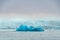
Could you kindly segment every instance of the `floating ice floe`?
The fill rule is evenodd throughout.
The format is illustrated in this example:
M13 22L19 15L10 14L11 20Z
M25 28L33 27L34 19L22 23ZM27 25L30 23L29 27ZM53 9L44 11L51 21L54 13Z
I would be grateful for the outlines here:
M17 31L44 31L44 29L40 26L35 27L33 26L29 26L29 27L26 25L23 24L19 26L16 30Z

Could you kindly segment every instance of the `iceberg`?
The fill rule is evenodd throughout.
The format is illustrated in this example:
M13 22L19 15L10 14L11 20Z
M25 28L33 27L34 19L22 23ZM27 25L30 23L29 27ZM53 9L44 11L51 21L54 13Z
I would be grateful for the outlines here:
M18 31L27 31L28 29L26 25L21 25L15 30Z
M45 30L41 27L43 26L39 26L35 27L33 26L28 26L23 24L19 26L16 30L17 31L43 31Z

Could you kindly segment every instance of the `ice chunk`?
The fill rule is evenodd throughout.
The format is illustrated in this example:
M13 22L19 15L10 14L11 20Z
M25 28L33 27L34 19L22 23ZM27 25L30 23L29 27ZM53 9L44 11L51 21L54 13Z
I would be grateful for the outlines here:
M21 25L15 30L18 31L27 31L28 29L26 25Z
M35 27L33 26L27 27L29 26L23 24L19 26L16 30L17 31L44 31L44 29L40 26Z

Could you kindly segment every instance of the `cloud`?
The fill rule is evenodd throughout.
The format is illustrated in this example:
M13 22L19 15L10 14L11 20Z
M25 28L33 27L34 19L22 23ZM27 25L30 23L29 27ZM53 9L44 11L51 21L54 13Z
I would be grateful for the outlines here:
M0 3L0 17L3 18L14 18L18 17L21 18L19 17L24 18L50 18L55 17L59 18L60 16L59 17L60 13L60 11L59 7L60 9L59 5L60 7L59 3L60 5L59 0L1 0Z

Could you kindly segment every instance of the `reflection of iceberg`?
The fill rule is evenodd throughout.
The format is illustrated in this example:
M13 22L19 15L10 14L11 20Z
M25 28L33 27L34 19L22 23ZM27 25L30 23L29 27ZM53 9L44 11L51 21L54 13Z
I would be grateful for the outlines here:
M45 30L41 27L40 26L38 27L31 26L29 27L26 25L21 25L15 30L18 31L43 31Z

